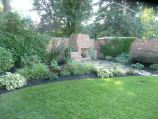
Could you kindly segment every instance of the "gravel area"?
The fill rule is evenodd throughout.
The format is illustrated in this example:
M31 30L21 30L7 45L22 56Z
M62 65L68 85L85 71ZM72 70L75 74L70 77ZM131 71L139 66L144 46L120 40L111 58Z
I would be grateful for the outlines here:
M108 68L116 66L119 67L123 74L124 73L125 73L131 69L129 66L114 62L105 60L87 60L82 62L89 62L94 64L94 65L107 67ZM158 76L158 72L154 72L149 70L144 69L142 70L138 70L134 69L135 74L142 76Z

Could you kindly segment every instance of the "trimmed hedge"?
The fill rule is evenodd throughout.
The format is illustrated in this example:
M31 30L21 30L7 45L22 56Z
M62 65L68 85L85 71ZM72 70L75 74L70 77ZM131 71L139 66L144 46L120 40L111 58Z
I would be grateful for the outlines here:
M158 70L158 64L153 64L149 66L149 69L154 70Z
M134 40L134 38L113 38L108 40L110 40L108 43L101 46L101 52L103 53L104 57L106 56L110 56L115 57L123 53L129 53L130 48L132 43Z

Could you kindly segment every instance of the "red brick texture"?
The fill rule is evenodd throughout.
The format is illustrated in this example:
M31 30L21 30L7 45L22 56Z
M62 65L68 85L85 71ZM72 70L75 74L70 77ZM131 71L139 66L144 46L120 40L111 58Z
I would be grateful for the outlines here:
M158 41L154 40L143 40L145 41L139 40L135 40L132 44L130 52L131 59L132 61L136 61L146 63L158 63Z

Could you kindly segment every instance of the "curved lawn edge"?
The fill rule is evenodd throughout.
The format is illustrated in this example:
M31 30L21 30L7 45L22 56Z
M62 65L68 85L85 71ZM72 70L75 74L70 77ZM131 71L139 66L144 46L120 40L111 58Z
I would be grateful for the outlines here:
M4 86L2 87L0 87L0 95L11 92L18 90L22 90L21 89L30 87L39 85L44 84L50 83L63 81L72 80L83 80L89 78L98 78L96 74L83 74L85 75L75 76L71 76L59 77L58 79L52 80L43 79L33 80L29 80L27 81L27 85L24 86L24 87L16 89L17 90L10 90L10 91L5 88Z
M158 102L157 104L158 94L158 82L157 77L142 77L135 76L131 77L125 77L107 78L101 79L89 78L86 80L73 80L57 82L53 83L43 84L37 86L21 89L21 90L1 95L0 98L0 119L25 119L29 118L38 119L50 119L54 118L63 119L98 119L96 118L111 119L148 119L146 118L157 119L158 117L157 112Z
M52 83L65 81L80 80L85 80L90 79L90 78L99 80L102 79L97 77L97 75L93 74L86 74L84 75L76 76L72 76L60 77L59 79L53 80L40 79L38 80L31 80L26 83L28 84L24 86L24 87L16 89L17 90L6 90L6 88L4 87L0 87L0 96L7 93L12 92L13 92L27 88L36 86L41 85ZM111 77L110 79L116 79L120 78L123 79L129 77L127 78L138 77L146 77L144 78L151 77L157 77L155 76L122 76L118 77ZM110 78L104 78L103 79L108 79Z

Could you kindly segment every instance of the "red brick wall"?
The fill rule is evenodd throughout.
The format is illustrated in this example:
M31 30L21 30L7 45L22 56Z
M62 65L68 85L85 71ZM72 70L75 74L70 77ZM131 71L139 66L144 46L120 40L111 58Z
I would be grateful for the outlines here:
M101 58L102 56L102 54L100 50L100 46L106 43L108 41L105 39L97 39L99 40L90 39L89 35L83 34L74 34L69 37L71 38L52 38L49 43L47 49L48 53L53 47L61 46L61 44L64 48L65 46L68 47L68 46L74 49L75 51L76 52L72 53L72 57L77 60L78 59L79 61L82 57L81 56L81 50L82 48L91 49L96 49L97 53L97 58Z

